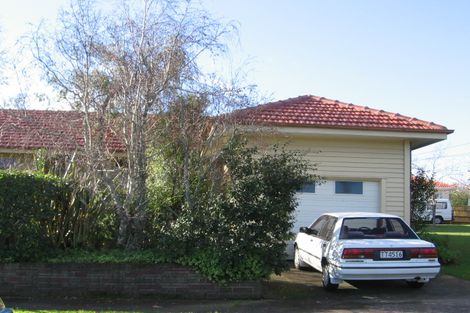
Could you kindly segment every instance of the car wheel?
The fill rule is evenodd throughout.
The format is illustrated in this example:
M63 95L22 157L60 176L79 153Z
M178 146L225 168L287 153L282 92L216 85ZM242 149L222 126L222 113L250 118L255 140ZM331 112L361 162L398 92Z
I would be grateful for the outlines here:
M330 265L327 264L322 267L322 284L324 289L328 291L333 291L337 289L339 285L340 284L337 284L331 283L330 274Z
M443 221L442 217L438 216L434 218L434 224L442 224L443 222Z
M418 289L423 287L425 283L421 282L413 281L407 281L408 286L412 288Z
M295 247L294 252L294 267L299 270L304 270L308 268L307 264L300 259L299 250L297 247Z

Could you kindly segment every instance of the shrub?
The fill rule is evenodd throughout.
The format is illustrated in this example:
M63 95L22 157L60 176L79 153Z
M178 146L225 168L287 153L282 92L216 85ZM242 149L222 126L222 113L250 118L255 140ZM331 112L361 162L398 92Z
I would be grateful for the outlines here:
M63 263L100 264L153 264L171 262L171 260L164 254L158 251L148 250L133 252L126 251L121 249L100 250L92 249L94 250L84 249L70 249L68 250L60 251L54 255L48 256L43 260L49 263Z
M85 190L75 188L73 184L56 176L42 173L10 170L0 172L0 261L33 261L40 260L58 249L88 247L104 247L108 241L116 241L114 236L116 225L114 216L104 211L102 207L105 203L102 198L91 198Z
M460 207L467 206L468 204L468 200L470 197L470 190L469 188L462 187L458 189L451 192L450 197L452 204L453 207Z
M419 168L414 176L411 180L411 184L410 188L411 194L411 225L414 230L418 232L422 230L425 226L426 222L430 220L429 215L431 214L427 208L429 201L433 200L435 195L435 187L433 177L429 177L423 169Z
M279 273L287 267L286 258L286 241L292 238L293 215L297 204L295 196L296 192L303 184L319 179L311 173L315 170L298 152L287 151L281 147L275 147L271 153L261 153L255 148L249 148L240 137L234 137L223 150L221 156L221 168L225 169L223 183L217 191L213 188L202 188L192 209L187 206L182 209L166 236L169 246L178 249L177 254L182 263L192 266L213 280L218 281L248 280L266 278L272 273Z
M53 245L54 240L51 225L61 217L61 209L65 206L64 191L67 187L60 179L47 175L15 171L0 171L0 258L4 260L27 261L32 260L46 253Z
M256 280L268 277L272 273L272 269L267 264L259 255L239 254L235 254L230 251L224 251L218 247L213 246L202 249L198 249L194 254L181 257L176 261L183 265L190 266L194 268L209 279L223 284L229 281L235 281Z
M295 193L303 184L318 180L318 176L314 175L315 167L302 158L301 154L278 147L264 153L249 147L241 137L236 136L219 152L218 168L200 168L204 161L196 155L190 165L196 167L189 179L193 202L191 206L185 201L184 189L176 188L165 180L170 179L176 184L182 182L181 177L174 177L166 164L153 167L158 174L148 182L148 187L160 192L160 196L151 195L149 199L155 207L149 209L150 219L144 234L146 250L131 253L119 250L103 250L107 242L116 238L116 218L108 211L101 208L106 202L106 193L91 196L86 190L78 189L71 183L50 175L12 171L0 172L0 260L5 261L42 261L58 263L70 262L93 263L155 263L172 262L193 267L211 280L223 283L230 281L256 280L268 277L272 273L279 273L288 267L285 259L286 241L292 238L292 229L296 204ZM168 162L177 162L174 158Z
M460 253L449 248L449 236L442 236L433 234L426 232L422 232L419 234L421 239L434 243L438 249L439 259L440 263L445 265L450 264L458 263L458 260L460 256Z

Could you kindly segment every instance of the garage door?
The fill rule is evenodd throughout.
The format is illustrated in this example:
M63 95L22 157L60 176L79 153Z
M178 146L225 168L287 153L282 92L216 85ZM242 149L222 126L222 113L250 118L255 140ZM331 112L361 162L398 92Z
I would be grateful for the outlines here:
M293 232L296 234L301 226L308 226L323 213L332 212L349 212L353 211L368 212L380 212L380 185L378 182L356 181L335 181L329 180L320 185L309 185L297 194L298 204ZM291 242L288 248L288 255L293 257L293 246Z

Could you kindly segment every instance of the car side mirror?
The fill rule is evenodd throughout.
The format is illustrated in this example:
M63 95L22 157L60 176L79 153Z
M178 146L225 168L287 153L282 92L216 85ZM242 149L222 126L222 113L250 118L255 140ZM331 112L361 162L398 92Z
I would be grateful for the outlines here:
M311 229L308 227L300 227L299 232L304 233L310 235L316 235L319 233L315 230Z

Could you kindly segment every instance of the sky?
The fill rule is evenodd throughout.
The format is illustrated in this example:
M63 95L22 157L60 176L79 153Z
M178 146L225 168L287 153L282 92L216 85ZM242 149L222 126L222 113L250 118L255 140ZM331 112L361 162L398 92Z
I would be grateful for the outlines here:
M247 80L257 85L260 93L268 95L272 101L310 94L401 114L440 124L456 131L446 141L413 151L413 163L434 172L437 179L448 182L468 182L470 175L470 1L396 0L333 0L327 1L305 0L275 1L271 0L200 0L203 6L213 15L226 21L233 21L238 27L238 38L230 43L230 60L235 66L243 66L247 71ZM16 0L3 2L0 19L5 44L10 45L19 37L42 19L54 21L59 7L69 2L65 0ZM34 82L21 88L44 88Z

